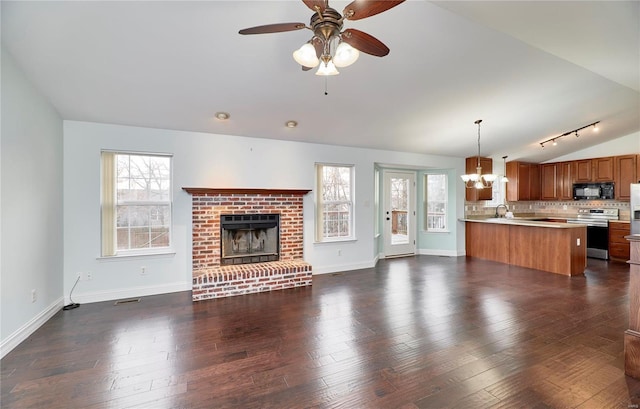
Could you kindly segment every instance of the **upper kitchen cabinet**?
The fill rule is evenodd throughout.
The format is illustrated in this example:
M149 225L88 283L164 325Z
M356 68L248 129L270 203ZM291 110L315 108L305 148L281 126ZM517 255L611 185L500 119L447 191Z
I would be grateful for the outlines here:
M540 198L543 200L556 200L558 196L557 195L557 188L558 184L557 179L557 168L556 163L548 163L540 165L540 179L541 193Z
M586 159L584 160L579 160L575 161L574 171L574 177L575 175L574 181L577 183L584 183L592 181L592 167L593 167L591 159Z
M618 200L630 200L630 184L638 182L637 167L638 155L624 155L614 157L615 185L615 198Z
M477 189L473 188L468 188L466 191L466 200L470 201L492 200L492 188ZM477 172L478 157L471 157L466 159L465 174L472 174ZM490 174L493 172L492 159L480 157L480 165L482 169L482 174Z
M557 163L549 163L540 165L540 172L541 200L573 200L573 162L559 162Z
M556 191L558 200L573 200L573 162L561 162L557 164L557 170L556 168L557 176L557 181L558 185Z
M507 184L506 201L540 200L540 165L522 162L511 161L506 164L506 175L509 180Z
M591 160L593 165L593 173L592 180L596 182L609 182L614 181L614 157L604 157L600 158L596 158Z

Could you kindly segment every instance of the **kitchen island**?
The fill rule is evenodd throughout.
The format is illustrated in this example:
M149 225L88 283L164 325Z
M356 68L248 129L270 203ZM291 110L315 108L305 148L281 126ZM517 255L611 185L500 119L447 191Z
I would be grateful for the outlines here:
M586 226L578 224L499 218L477 219L460 219L465 222L465 239L466 255L479 258L570 276L583 274L586 267Z

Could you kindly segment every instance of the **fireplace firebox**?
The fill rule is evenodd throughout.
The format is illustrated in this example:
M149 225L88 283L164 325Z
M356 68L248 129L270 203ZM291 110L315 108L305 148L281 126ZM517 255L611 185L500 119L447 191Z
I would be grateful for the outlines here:
M229 265L255 263L275 261L279 261L279 214L236 214L232 215L221 215L220 225L221 231L221 265Z

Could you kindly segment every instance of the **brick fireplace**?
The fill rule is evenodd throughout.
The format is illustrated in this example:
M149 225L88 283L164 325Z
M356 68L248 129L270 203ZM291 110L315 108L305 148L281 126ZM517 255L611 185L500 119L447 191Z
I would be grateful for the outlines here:
M310 190L182 188L192 195L192 225L193 301L312 285L312 267L303 260L303 198ZM221 227L221 217L227 220L247 220L257 214L262 218L276 215L279 222L279 250L276 260L260 262L253 257L247 257L247 263L230 264L223 262L222 255L223 234Z

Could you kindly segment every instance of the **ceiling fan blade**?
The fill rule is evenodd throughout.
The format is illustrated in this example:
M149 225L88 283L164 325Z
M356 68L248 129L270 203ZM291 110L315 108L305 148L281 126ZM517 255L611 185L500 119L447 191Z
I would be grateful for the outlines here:
M308 71L312 69L312 67L300 66L302 67L302 71Z
M343 12L344 19L355 20L366 18L381 13L394 7L404 2L406 0L400 0L396 1L394 0L372 1L354 0L353 2L346 6Z
M325 10L326 6L326 4L325 0L302 0L305 5L310 9L315 12L318 11L321 13Z
M382 57L387 55L390 51L388 47L373 36L359 30L353 29L346 29L341 35L343 41L360 51L375 56Z
M274 24L258 26L244 29L240 30L239 33L244 35L251 34L256 34L273 33L291 31L299 30L307 27L304 23L280 23L278 24Z

